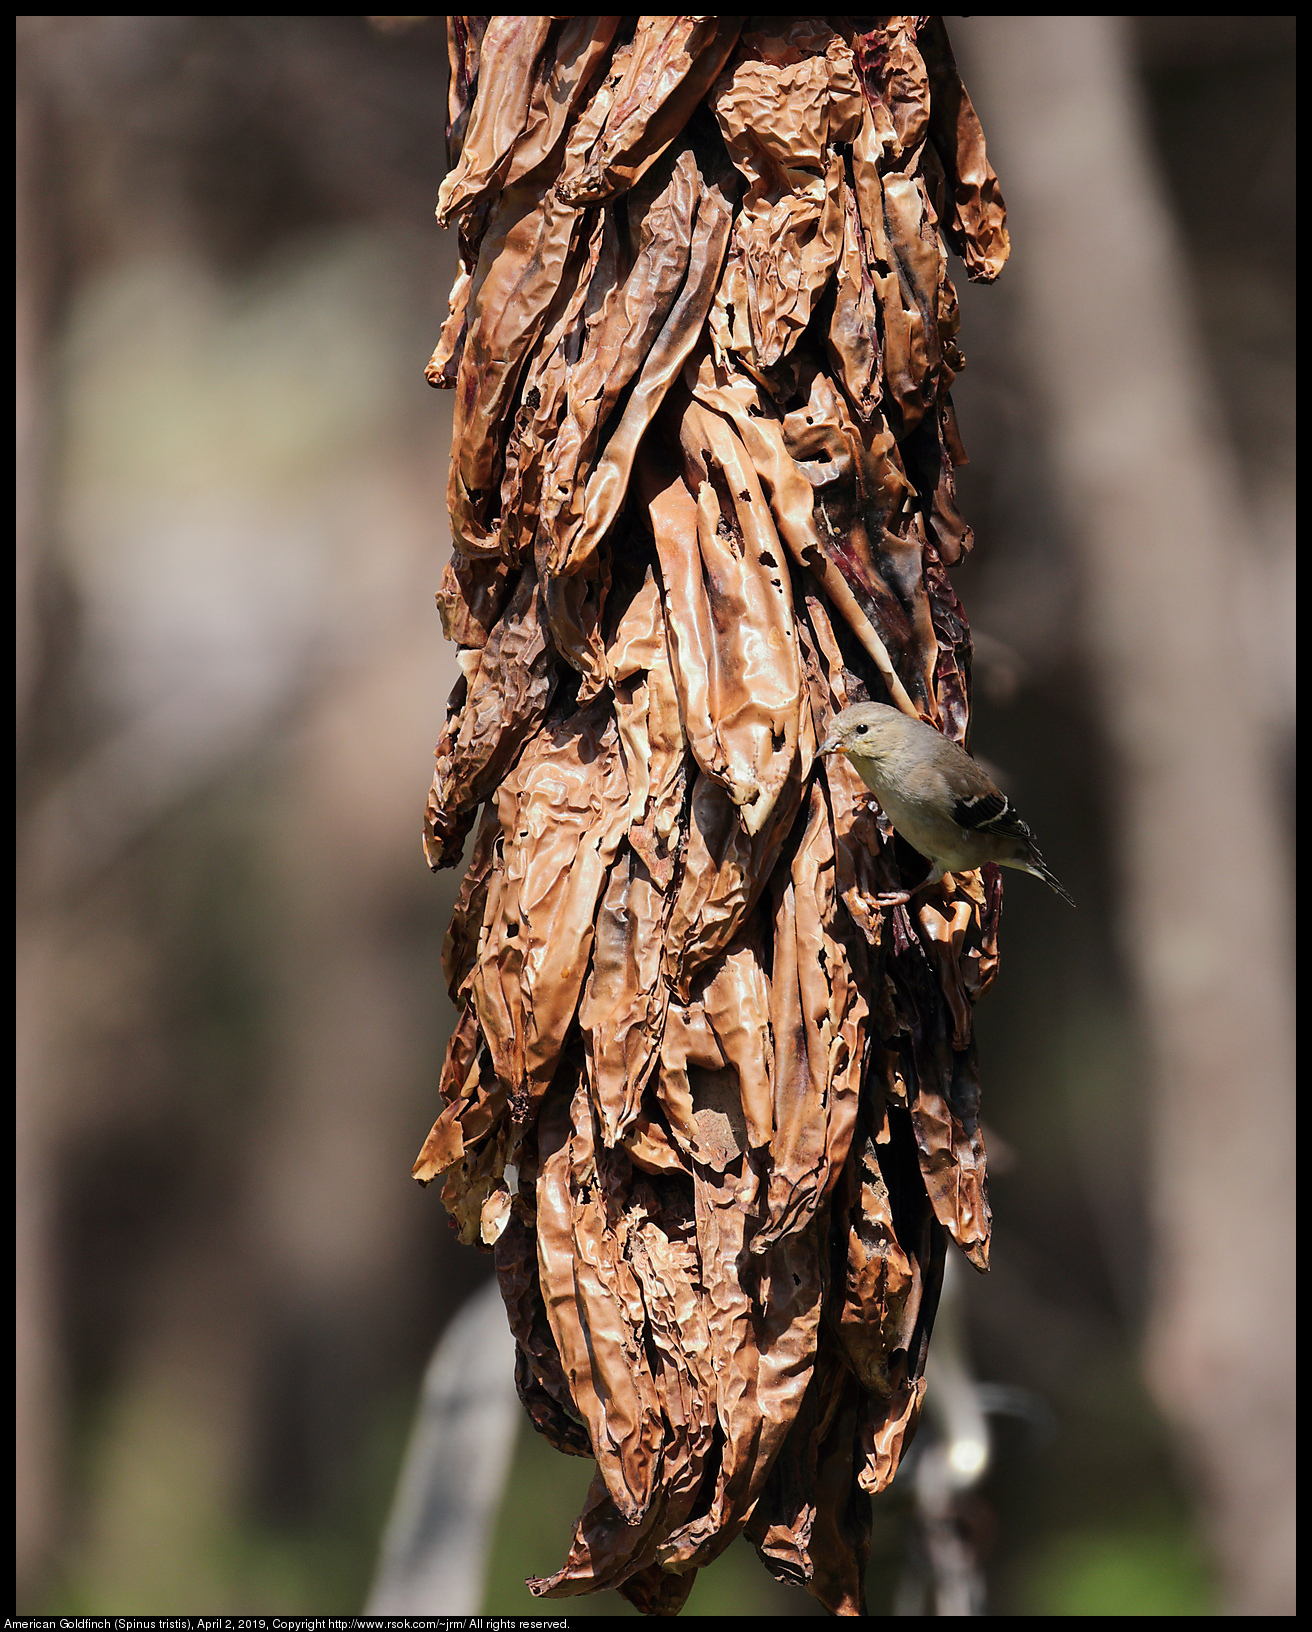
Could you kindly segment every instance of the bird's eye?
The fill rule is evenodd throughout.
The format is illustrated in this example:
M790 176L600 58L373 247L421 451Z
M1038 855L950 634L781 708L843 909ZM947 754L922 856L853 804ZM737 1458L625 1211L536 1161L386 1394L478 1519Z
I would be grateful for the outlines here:
M868 726L863 723L858 725L857 730L857 734L866 734L868 730Z

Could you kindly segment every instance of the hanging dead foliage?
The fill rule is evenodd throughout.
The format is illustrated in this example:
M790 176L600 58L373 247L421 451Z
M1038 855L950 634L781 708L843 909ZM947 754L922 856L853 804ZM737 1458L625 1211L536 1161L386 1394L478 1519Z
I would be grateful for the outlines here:
M423 1184L436 1177L461 1238L492 1250L519 1352L517 1386L534 1425L564 1452L593 1456L597 1472L567 1560L533 1591L557 1598L615 1585L646 1613L677 1613L697 1572L745 1528L769 1568L839 1613L861 1613L870 1494L887 1486L915 1429L948 1236L984 1270L990 1231L970 1009L994 976L1001 887L996 869L950 877L903 908L880 905L902 872L892 833L844 757L815 758L833 713L862 699L888 700L962 741L968 726L971 637L946 573L972 542L955 502L953 468L963 460L949 389L962 363L945 243L976 280L996 277L1008 253L1003 202L940 18L780 19L777 29L742 33L740 18L451 17L451 161L437 215L459 229L461 264L429 380L457 392L448 502L455 550L438 598L463 671L440 743L424 836L431 866L454 866L483 810L445 955L460 1015L441 1081L444 1107L413 1171Z

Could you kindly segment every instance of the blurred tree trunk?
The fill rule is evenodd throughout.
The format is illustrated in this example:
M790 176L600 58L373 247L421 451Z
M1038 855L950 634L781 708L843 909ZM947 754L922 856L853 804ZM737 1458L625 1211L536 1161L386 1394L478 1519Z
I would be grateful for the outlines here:
M40 1063L47 1044L50 949L48 927L22 891L24 853L20 831L16 1017L16 1553L19 1584L29 1580L48 1549L54 1497L54 1414L56 1347L54 1336L49 1238L50 1182ZM55 277L46 122L40 96L22 73L24 36L20 31L16 156L16 701L20 780L30 734L41 661L39 590L47 529L48 403L45 355L53 308Z
M1219 431L1187 302L1184 258L1160 190L1132 77L1126 23L1111 17L986 18L956 31L1008 191L1026 360L1049 414L1051 451L1083 577L1084 633L1107 737L1118 760L1123 937L1151 1050L1154 1091L1149 1207L1156 1234L1146 1366L1158 1403L1179 1432L1218 1555L1228 1613L1291 1614L1294 1609L1294 1388L1292 1284L1294 1185L1291 935L1283 900L1290 878L1260 654L1242 649L1239 607L1262 568L1246 526L1230 451ZM1280 619L1268 608L1267 640Z
M441 465L427 388L409 358L427 331L432 252L411 227L431 210L442 125L445 35L386 50L363 18L44 17L18 19L16 338L17 965L16 1134L16 1546L19 1602L67 1593L144 1612L167 1608L179 1577L218 1601L251 1562L220 1557L231 1524L259 1533L267 1511L327 1530L358 1496L391 1390L410 1388L446 1295L456 1304L467 1283L460 1264L418 1315L403 1288L443 1259L405 1174L409 1128L448 1020L429 990L437 955L409 927L432 899L413 835L414 767L429 740L430 693L449 690L421 590L431 571L431 494ZM274 577L246 583L250 615L224 625L210 595L193 631L222 638L182 685L150 642L86 638L137 544L165 566L180 509L183 559L200 511L216 524L194 551L240 585L242 538L256 534ZM315 389L349 419L345 456L295 401L275 413L294 451L265 460L257 439L215 452L203 404L168 371L179 347L219 365L194 369L219 417L278 394L270 378L303 369L294 319L309 307L351 344L376 308L381 371L394 344L424 417L396 410L381 428L377 372ZM166 401L175 457L214 499L176 498L148 455L91 504L98 582L76 549L77 437L87 435L88 380L59 357L106 287L130 293L116 326L143 362L109 391L130 464L159 439L133 390ZM261 667L270 652L296 651L306 603L293 563L302 548L318 550L326 592L303 655ZM232 345L234 310L270 313L259 360ZM339 552L368 518L368 565L338 597ZM159 697L115 687L124 650L157 675ZM222 876L238 899L217 922L195 881ZM269 881L258 912L239 899L246 869ZM172 846L180 811L191 828L194 862ZM306 810L329 811L306 855ZM178 617L178 579L153 589ZM154 341L134 293L149 286ZM331 1590L349 1591L350 1556Z

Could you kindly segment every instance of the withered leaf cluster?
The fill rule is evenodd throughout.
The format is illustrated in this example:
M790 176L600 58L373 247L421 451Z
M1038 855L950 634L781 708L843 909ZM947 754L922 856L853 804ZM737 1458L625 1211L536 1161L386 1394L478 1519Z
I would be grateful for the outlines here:
M968 725L971 637L946 572L970 546L952 474L963 458L949 390L962 361L946 246L981 280L997 276L1008 250L1002 199L940 18L745 19L498 16L451 18L450 159L437 216L459 229L460 269L428 378L456 392L448 502L455 548L437 599L460 662L426 815L425 850L434 869L472 855L445 945L445 972L460 1015L440 1080L444 1107L414 1167L422 1183L436 1177L460 1239L492 1249L518 1351L517 1388L535 1427L562 1451L595 1458L597 1472L567 1560L534 1591L560 1597L614 1585L647 1613L678 1613L700 1568L744 1529L776 1576L806 1585L832 1612L861 1613L871 1494L887 1486L916 1426L948 1235L983 1270L990 1233L971 1008L994 975L1001 892L996 869L954 877L892 910L877 900L921 873L843 758L816 759L832 713L858 700L889 700L962 741Z

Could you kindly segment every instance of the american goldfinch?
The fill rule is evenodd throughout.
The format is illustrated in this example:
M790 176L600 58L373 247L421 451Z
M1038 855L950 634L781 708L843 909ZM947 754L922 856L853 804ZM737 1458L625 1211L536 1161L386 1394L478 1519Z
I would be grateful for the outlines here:
M820 754L843 752L875 796L895 830L932 865L932 871L916 890L935 884L947 873L974 869L989 861L1030 873L1044 881L1073 907L1074 903L1043 861L1029 829L988 775L961 747L922 721L884 704L864 703L847 708L833 718ZM886 905L909 899L910 891L884 897Z

